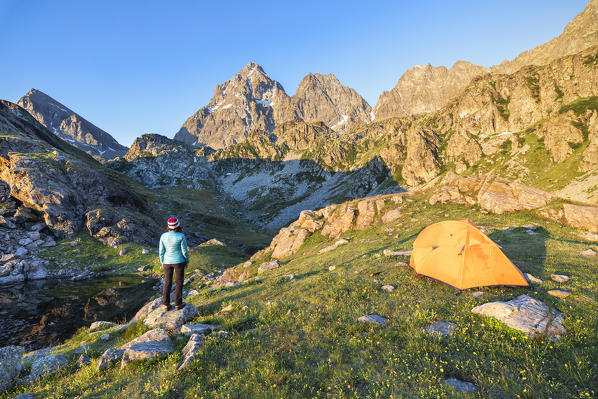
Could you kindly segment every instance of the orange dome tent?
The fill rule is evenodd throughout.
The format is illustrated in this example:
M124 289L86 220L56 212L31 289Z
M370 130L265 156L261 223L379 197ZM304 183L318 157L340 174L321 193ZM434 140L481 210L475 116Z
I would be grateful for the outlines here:
M478 229L468 220L460 221L444 221L428 226L419 234L414 243L409 265L419 274L430 277L450 285L460 290L476 287L501 285L520 286L525 286L529 285L520 270L508 259L494 242Z

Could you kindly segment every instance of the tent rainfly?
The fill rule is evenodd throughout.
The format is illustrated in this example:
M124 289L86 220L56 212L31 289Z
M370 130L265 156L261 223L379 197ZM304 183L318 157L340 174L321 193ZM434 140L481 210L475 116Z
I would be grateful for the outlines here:
M507 286L525 286L529 285L522 273L504 254L496 244L468 220L460 221L444 221L428 226L419 234L414 243L410 261L410 265L418 274L432 278L452 286L460 290L477 287L502 285Z

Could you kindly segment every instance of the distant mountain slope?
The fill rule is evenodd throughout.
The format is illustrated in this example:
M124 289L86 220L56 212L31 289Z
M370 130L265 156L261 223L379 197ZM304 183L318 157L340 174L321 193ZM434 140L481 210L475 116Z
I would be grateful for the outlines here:
M495 73L513 73L527 65L545 65L564 56L576 54L588 48L598 45L598 0L591 0L583 11L568 24L561 35L542 45L521 54L512 61L505 61L499 65L487 68L459 60L450 70L444 67L422 66L415 66L407 70L401 77L394 88L381 94L374 109L374 119L379 120L395 116L402 116L433 112L445 106L449 101L457 96L470 82L475 77L491 71Z
M505 61L499 65L492 67L493 72L504 73L512 73L527 65L544 65L554 60L567 55L575 54L598 44L598 0L590 0L583 12L577 15L565 28L562 34L553 39L548 42L528 51L523 52L511 61Z
M254 63L249 63L231 79L216 86L213 98L207 105L188 118L174 138L187 144L198 146L207 146L219 148L243 142L252 130L260 130L270 133L280 124L298 118L311 122L322 121L335 130L343 130L356 121L370 122L371 106L354 90L342 85L334 75L308 74L301 82L296 94L292 97L288 96L281 84L271 79L260 66Z
M96 126L65 106L39 90L32 89L18 101L18 105L22 107L26 110L45 127L63 139L83 150L93 155L99 156L105 159L112 159L116 157L124 155L127 151L127 147L121 145L109 134Z
M402 116L432 112L441 108L462 91L473 78L488 71L487 68L463 61L457 61L450 70L443 66L435 67L430 65L422 66L417 65L407 70L393 89L382 93L373 111L374 118L379 120L394 116Z

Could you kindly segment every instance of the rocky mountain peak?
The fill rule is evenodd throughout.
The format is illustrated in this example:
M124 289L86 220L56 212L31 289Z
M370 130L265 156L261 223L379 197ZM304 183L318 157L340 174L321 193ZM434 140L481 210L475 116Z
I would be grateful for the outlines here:
M250 131L258 129L270 132L275 129L275 105L288 104L289 98L281 84L271 79L258 64L250 62L229 80L221 84L216 85L213 97L207 105L199 110L186 121L183 126L175 136L175 140L196 146L204 146L208 145L214 148L219 148L240 142L245 140Z
M175 140L196 146L209 146L213 148L220 148L245 141L251 131L258 130L271 134L278 124L299 118L309 122L323 121L327 125L335 130L343 130L356 121L370 122L371 118L371 107L356 91L341 84L337 77L331 74L325 75L311 73L304 77L293 97L289 97L280 83L270 78L259 64L250 62L229 80L215 87L214 94L208 105L202 108L189 118L175 136Z
M27 110L38 122L64 140L86 152L107 159L111 159L126 154L127 148L119 144L111 135L99 128L56 100L39 90L33 88L18 101L18 105Z
M332 74L323 75L318 73L309 73L301 81L295 94L292 98L292 107L296 116L308 122L322 121L328 126L337 131L344 130L353 123L357 121L369 122L371 118L371 107L355 90L341 84L337 77Z

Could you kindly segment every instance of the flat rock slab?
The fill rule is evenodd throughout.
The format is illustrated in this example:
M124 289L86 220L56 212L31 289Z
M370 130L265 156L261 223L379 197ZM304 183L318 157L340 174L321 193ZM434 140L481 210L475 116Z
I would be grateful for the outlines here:
M559 336L565 334L566 330L563 326L564 314L555 309L551 309L543 302L526 295L522 295L505 303L500 301L486 303L473 308L471 312L482 315L492 317L512 328L519 330L529 336L533 336L543 334L550 339L557 340Z
M571 295L572 294L568 291L562 290L549 290L547 293L552 296L560 298L565 298Z
M377 314L374 314L370 315L365 315L358 318L357 321L364 323L370 323L379 325L381 327L385 326L388 321L389 320Z
M598 242L598 234L590 232L583 232L579 234L579 238L580 237L586 240L594 242Z
M0 394L12 385L12 382L17 376L23 368L22 360L21 359L25 348L18 346L9 346L0 348Z
M15 399L34 399L34 395L30 393L24 393L12 398Z
M472 293L472 296L476 298L481 296L485 293L482 291L476 291Z
M221 326L198 323L196 324L184 324L181 328L180 332L185 335L188 336L195 334L205 335L210 333L215 330L219 330Z
M339 239L333 244L324 248L320 249L318 253L321 254L328 252L337 248L338 246L346 244L350 241L346 239Z
M47 375L56 371L68 365L69 362L66 356L62 354L58 354L56 355L48 355L37 360L32 364L31 368L31 372L29 377L29 381L34 381L38 379L43 376Z
M102 370L107 368L111 366L117 362L120 361L126 349L116 348L111 348L106 350L100 358L97 366L98 370Z
M478 389L474 384L456 379L457 378L449 378L444 380L444 383L449 385L453 387L456 391L466 393L474 393L478 391Z
M174 344L165 329L157 328L147 332L141 336L120 347L125 350L122 356L121 367L125 367L129 363L135 361L151 359L158 356L169 354L174 352Z
M529 283L539 284L543 284L543 282L541 279L537 278L531 274L529 273L524 273L524 276Z
M198 311L196 307L190 303L186 303L183 309L179 310L175 310L165 311L160 307L149 313L143 322L147 326L151 328L164 328L168 330L174 330L180 327L185 323L198 315Z
M395 257L400 256L411 256L412 250L397 251L393 251L388 249L385 249L383 252L384 255L387 256Z
M431 335L435 335L443 337L449 336L453 334L457 327L457 324L455 323L443 321L437 321L430 325L424 327L424 329L427 333Z
M179 370L183 370L187 368L192 362L195 358L197 353L198 353L200 348L203 344L203 339L201 335L197 334L192 334L188 342L182 351L183 358L183 362L179 368Z
M551 279L557 282L562 283L569 281L569 277L565 275L553 274L551 274Z
M581 255L584 256L591 257L596 256L597 252L590 248L590 249L585 250L580 252Z
M280 262L277 260L269 262L267 262L263 263L257 270L258 274L262 273L266 271L275 269L279 267L280 266Z

